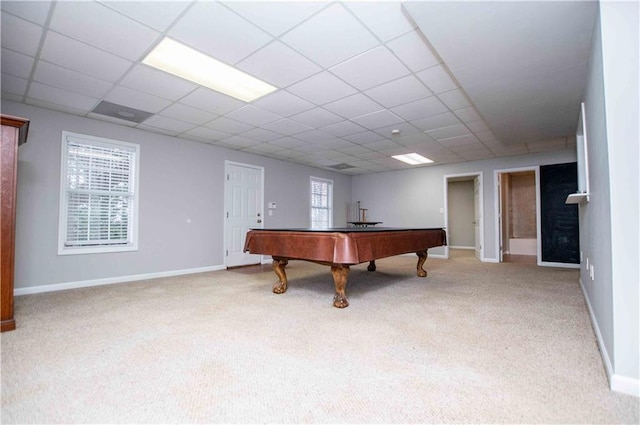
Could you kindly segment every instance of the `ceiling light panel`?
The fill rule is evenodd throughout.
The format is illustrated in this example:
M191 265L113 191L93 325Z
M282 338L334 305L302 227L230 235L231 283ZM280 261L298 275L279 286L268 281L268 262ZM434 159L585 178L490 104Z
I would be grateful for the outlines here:
M411 153L407 154L401 155L396 155L392 156L393 158L401 161L411 165L418 165L423 164L432 163L433 161L416 153Z
M142 62L148 65L204 86L246 102L250 102L276 90L277 88L258 79L197 51L183 44L169 38L164 38Z

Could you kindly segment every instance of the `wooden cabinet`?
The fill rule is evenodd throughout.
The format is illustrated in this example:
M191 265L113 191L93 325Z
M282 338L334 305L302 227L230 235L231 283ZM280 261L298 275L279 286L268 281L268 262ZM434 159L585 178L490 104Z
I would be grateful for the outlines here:
M0 176L1 181L0 188L0 275L1 297L0 311L2 332L15 329L15 321L13 317L14 268L15 234L16 200L17 164L18 146L26 142L29 121L22 118L1 115Z

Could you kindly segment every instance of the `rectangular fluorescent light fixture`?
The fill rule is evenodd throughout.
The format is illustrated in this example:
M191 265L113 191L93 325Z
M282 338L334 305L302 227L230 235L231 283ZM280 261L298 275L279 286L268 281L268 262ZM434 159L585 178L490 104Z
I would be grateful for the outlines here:
M423 164L432 163L433 161L416 153L408 153L410 154L398 155L392 156L393 158L401 161L411 165L418 165Z
M254 77L236 69L196 50L169 38L165 37L146 57L142 62L145 64L204 86L246 102L250 102L276 90L277 88Z

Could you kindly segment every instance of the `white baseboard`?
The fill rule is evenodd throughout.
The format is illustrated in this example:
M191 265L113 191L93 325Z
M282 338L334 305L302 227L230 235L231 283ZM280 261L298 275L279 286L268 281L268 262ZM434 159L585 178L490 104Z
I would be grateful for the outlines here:
M109 278L70 282L55 284L35 286L14 289L14 296L33 294L73 289L96 286L137 281L142 280L157 278L191 274L222 270L227 268L223 265L214 266L190 269L177 270L171 271L123 276Z
M493 263L499 263L499 260L496 258L486 258L486 257L482 259L482 262Z
M549 262L540 261L537 265L539 266L552 267L569 268L578 269L580 268L580 264L567 263L553 262Z
M619 375L614 373L611 361L605 345L592 307L584 285L582 280L580 277L579 281L590 317L592 325L601 354L606 373L608 378L611 390L640 398L640 380Z
M473 246L449 246L450 249L458 249L471 250L475 250L475 247Z
M633 396L640 397L640 380L614 374L610 380L610 386L611 390Z

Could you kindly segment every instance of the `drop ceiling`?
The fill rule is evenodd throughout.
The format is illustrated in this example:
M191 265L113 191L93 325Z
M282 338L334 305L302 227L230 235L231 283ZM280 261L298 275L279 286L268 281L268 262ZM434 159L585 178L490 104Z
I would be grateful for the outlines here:
M410 168L390 156L415 152L432 159L436 165L530 153L574 148L573 138L587 69L597 4L592 2L246 2L86 1L80 2L2 1L2 98L195 141L350 174L362 174ZM169 37L278 87L276 91L249 104L142 64L143 59L165 37ZM138 123L129 116L139 110L150 115ZM93 112L103 102L101 111L111 111L111 116Z

